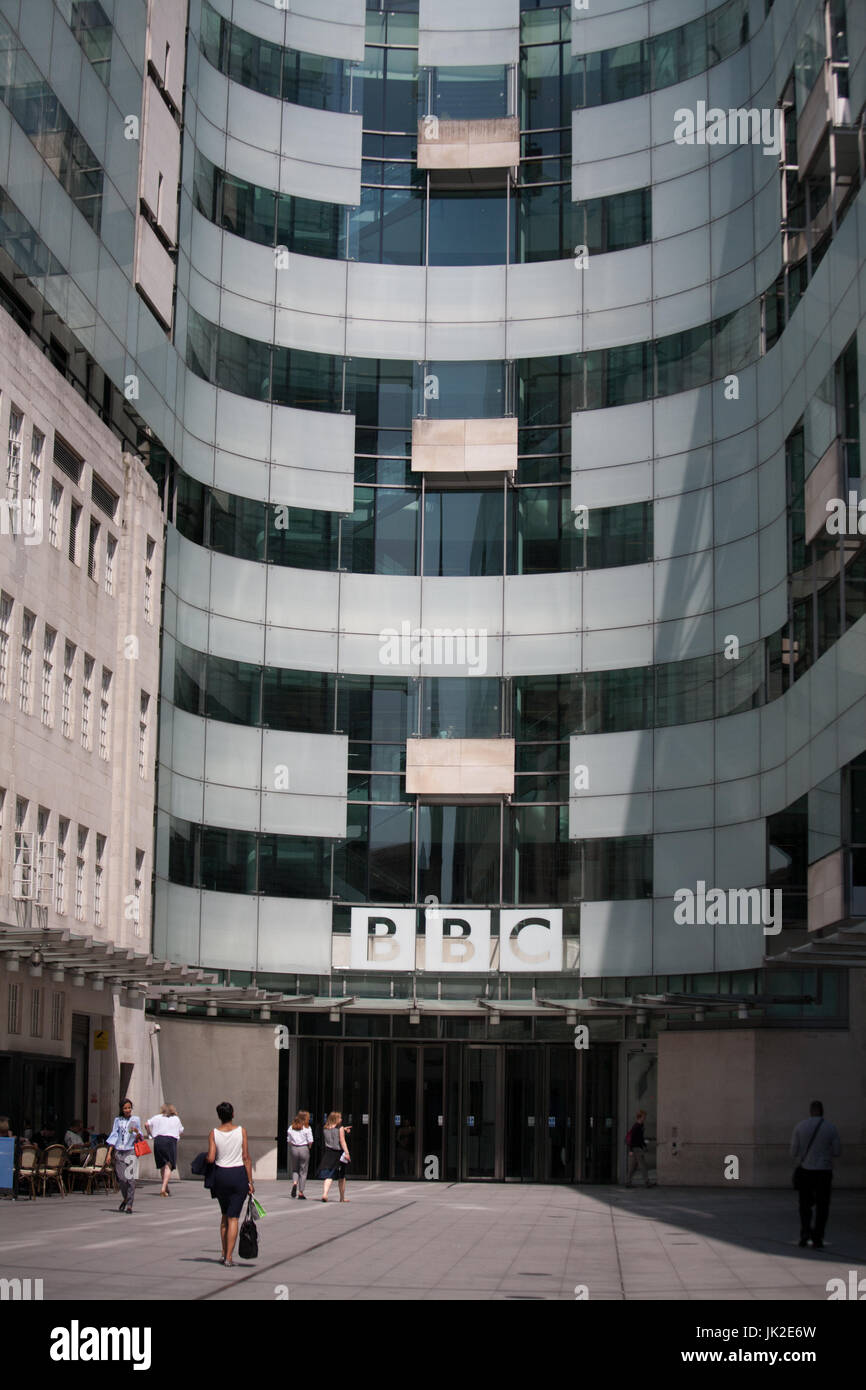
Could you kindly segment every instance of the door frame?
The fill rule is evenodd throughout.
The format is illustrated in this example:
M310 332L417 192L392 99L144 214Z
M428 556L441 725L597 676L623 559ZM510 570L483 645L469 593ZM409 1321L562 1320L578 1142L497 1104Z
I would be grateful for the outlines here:
M631 1040L621 1043L620 1050L618 1084L618 1107L620 1127L617 1143L616 1181L621 1184L625 1183L628 1170L628 1155L624 1140L634 1118L630 1101L628 1084L629 1060L632 1056L652 1056L655 1060L656 1096L656 1113L658 1101L658 1045L655 1039ZM656 1136L654 1132L651 1139L646 1135L646 1154L647 1168L650 1173L656 1172ZM657 1122L657 1113L650 1127L655 1129Z

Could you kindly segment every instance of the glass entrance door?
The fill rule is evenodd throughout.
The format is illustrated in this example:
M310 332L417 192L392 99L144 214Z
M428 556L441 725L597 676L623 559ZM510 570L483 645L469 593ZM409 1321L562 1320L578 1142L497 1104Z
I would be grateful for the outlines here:
M330 1108L341 1111L344 1126L351 1126L348 1143L352 1159L351 1172L355 1178L369 1178L371 1174L370 1133L370 1118L372 1107L372 1046L368 1043L355 1044L325 1042L323 1049L321 1072L321 1113L311 1116L317 1140L320 1136L314 1126L321 1126ZM314 1076L301 1077L309 1081L307 1089L316 1089ZM314 1150L316 1161L320 1161L321 1148ZM310 1049L310 1061L314 1060L314 1052Z
M393 1061L392 1102L390 1114L391 1142L390 1176L397 1179L423 1179L429 1173L434 1180L442 1175L444 1167L444 1049L440 1046L401 1044L395 1047Z
M544 1100L545 1104L541 1132L543 1147L539 1177L544 1181L573 1181L575 1161L576 1104L576 1073L575 1052L572 1047L552 1045L545 1050Z
M537 1070L541 1055L539 1049L508 1046L505 1051L504 1144L504 1176L506 1180L531 1181L537 1177L537 1161L541 1126L546 1123L546 1117L537 1115L537 1103L539 1098Z
M501 1130L497 1125L497 1116L502 1114L499 1079L501 1074L502 1049L496 1046L468 1045L464 1053L464 1080L461 1117L463 1141L462 1177L469 1179L500 1179L502 1171Z

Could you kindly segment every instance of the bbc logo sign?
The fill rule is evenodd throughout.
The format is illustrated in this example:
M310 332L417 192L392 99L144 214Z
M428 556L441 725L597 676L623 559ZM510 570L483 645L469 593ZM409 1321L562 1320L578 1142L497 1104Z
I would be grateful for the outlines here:
M362 971L380 970L394 972L420 970L442 972L488 973L494 970L533 973L562 970L562 909L504 909L499 912L499 938L491 937L491 911L484 909L426 909L424 936L416 933L416 910L353 908L351 912L351 968Z

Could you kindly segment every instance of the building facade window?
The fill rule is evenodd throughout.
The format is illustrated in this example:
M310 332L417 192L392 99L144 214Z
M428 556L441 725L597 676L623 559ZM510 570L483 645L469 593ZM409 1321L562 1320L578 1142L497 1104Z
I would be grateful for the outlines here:
M9 651L11 635L14 600L3 591L0 595L0 700L9 701Z
M26 610L23 612L20 658L19 707L22 713L30 715L32 707L32 673L33 639L36 621L36 616Z
M155 551L155 542L148 536L146 544L146 550L144 580L144 611L145 619L149 624L153 624L153 562Z
M111 714L110 707L112 674L108 669L103 667L102 672L99 723L99 755L101 759L108 760L110 755L110 722Z
M72 739L74 666L76 651L75 645L66 640L64 648L64 665L62 689L61 724L61 730L63 738Z
M54 718L53 705L54 652L57 633L46 624L44 632L41 701L41 722L47 727L53 727Z
M20 996L21 986L16 982L10 981L7 986L7 1031L11 1034L16 1035L20 1034Z
M13 406L10 410L8 432L7 481L6 485L7 499L10 503L18 502L20 493L21 469L21 453L23 414Z
M42 1007L43 993L42 988L38 986L34 986L31 990L30 1029L30 1037L41 1037L42 1033Z
M56 991L52 993L51 1037L54 1041L63 1039L65 1028L65 996L62 992Z
M144 934L142 903L144 873L145 851L137 849L135 855L134 902L134 921L135 935L141 938Z
M17 899L29 900L33 895L34 860L32 837L27 830L29 803L27 799L16 797L13 875L13 894Z
M92 746L92 701L93 695L92 688L93 672L95 663L93 658L85 653L83 668L81 722L81 742L83 747L89 751Z
M70 504L69 523L67 554L70 561L75 564L79 564L79 541L80 523L82 512L81 506L72 500Z
M104 581L105 593L111 597L114 593L114 569L117 546L117 539L108 533L106 540Z
M140 698L139 735L138 757L139 775L142 779L147 779L147 762L148 728L150 696L142 690Z
M104 836L96 834L94 872L94 889L93 910L94 924L98 927L102 926L103 916L104 857L106 841Z
M77 844L75 890L75 917L77 921L84 921L86 916L86 884L88 831L87 827L79 825L77 831Z
M31 438L31 453L28 492L28 499L31 511L31 518L36 516L36 509L40 495L40 483L45 437L43 433L34 427Z
M60 514L62 501L63 489L56 481L52 480L49 506L48 529L49 543L56 549L60 549Z
M89 523L88 557L87 566L88 578L98 583L97 562L97 554L100 525L92 516Z
M69 821L58 816L58 831L54 889L54 909L56 914L62 916L66 914L66 869Z

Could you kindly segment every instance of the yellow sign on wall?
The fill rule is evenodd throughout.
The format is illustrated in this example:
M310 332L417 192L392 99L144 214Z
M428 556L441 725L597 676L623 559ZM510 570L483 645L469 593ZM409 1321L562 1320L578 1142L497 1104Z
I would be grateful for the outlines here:
M103 1051L108 1050L109 1041L108 1043L109 1036L107 1030L94 1030L93 1041L93 1045L94 1051Z

